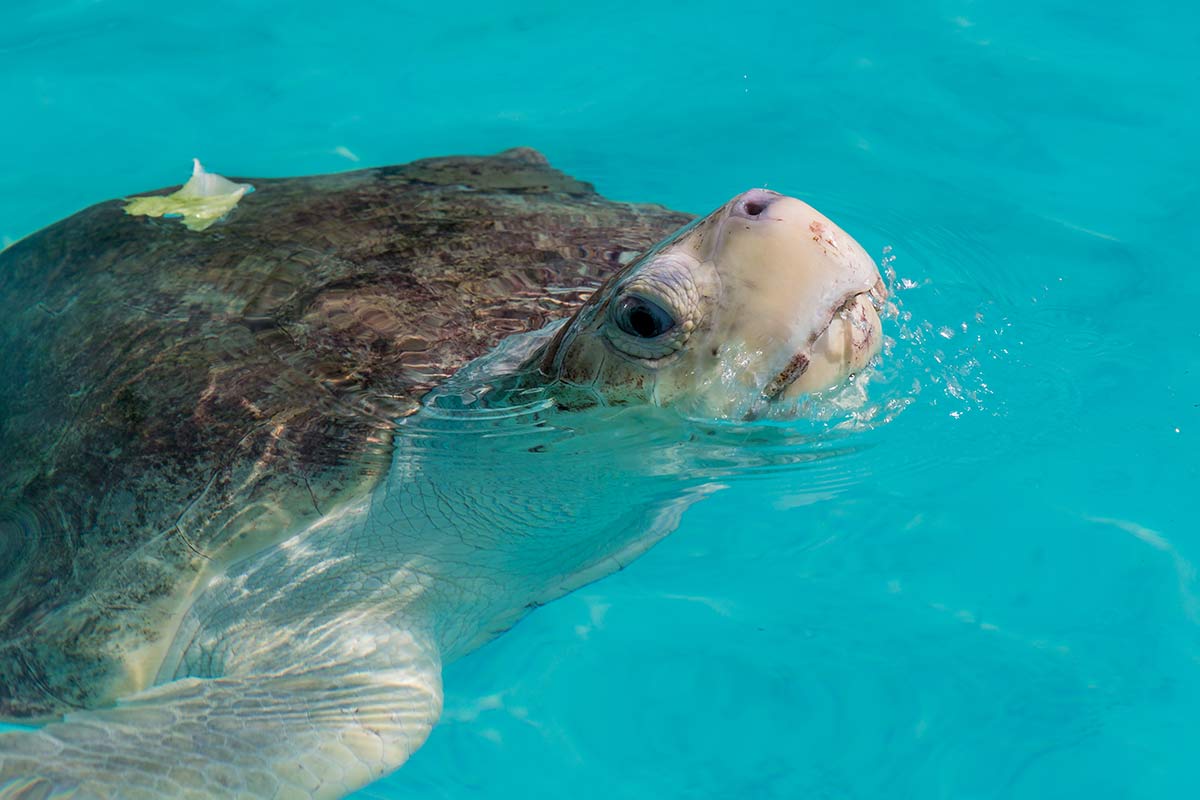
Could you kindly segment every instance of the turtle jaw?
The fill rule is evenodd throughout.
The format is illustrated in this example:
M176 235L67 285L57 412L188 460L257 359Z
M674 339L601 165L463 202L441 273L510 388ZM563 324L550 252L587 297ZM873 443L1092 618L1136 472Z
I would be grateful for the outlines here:
M758 354L757 359L741 357L735 361L746 372L744 386L759 397L752 407L761 410L766 403L792 403L802 395L832 388L866 367L880 350L883 335L878 310L888 296L875 262L852 237L814 208L800 200L755 188L734 199L726 208L717 243L727 303L732 312L720 336L735 353Z
M830 388L845 380L851 375L865 368L880 351L882 339L881 320L873 301L878 295L878 289L852 294L830 312L828 323L809 337L807 344L798 350L763 388L762 397L768 401L793 401L801 395Z

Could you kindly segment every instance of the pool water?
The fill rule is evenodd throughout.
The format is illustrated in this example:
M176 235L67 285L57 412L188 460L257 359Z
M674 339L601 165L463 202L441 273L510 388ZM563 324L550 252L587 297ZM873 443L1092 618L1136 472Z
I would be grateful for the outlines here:
M626 570L539 610L503 637L447 668L444 721L404 769L361 792L362 797L785 798L1157 798L1193 796L1200 748L1200 528L1191 498L1200 480L1200 327L1192 308L1200 293L1200 179L1199 10L1171 3L945 2L834 4L557 4L234 3L22 2L0 9L0 237L10 242L95 201L184 180L194 155L225 175L295 175L529 145L609 197L704 212L752 185L799 195L841 224L893 273L898 307L886 325L893 344L867 391L875 414L840 440L845 452L807 468L749 471L688 511L679 530Z

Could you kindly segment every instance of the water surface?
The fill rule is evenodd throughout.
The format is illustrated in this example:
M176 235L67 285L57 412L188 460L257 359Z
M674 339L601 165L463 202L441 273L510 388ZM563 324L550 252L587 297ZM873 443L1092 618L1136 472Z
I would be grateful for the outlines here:
M564 5L263 3L168 7L131 2L9 3L0 14L0 154L0 236L13 240L94 201L183 180L193 155L224 175L292 175L530 144L608 196L704 212L751 185L800 195L837 221L896 273L901 312L887 324L895 345L867 397L891 421L835 434L844 453L790 469L750 470L688 512L679 531L625 571L538 611L513 631L447 670L445 720L406 768L362 793L374 797L730 797L1163 798L1192 794L1200 704L1200 531L1188 498L1198 482L1200 331L1195 320L1200 111L1195 90L1200 12L1178 4L979 2L734 7L726 3Z

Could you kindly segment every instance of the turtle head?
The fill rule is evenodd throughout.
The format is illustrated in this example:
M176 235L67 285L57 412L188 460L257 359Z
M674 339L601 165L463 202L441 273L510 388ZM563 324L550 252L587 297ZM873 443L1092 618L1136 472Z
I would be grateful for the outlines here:
M853 239L822 214L800 200L756 188L734 198L721 208L675 233L608 280L564 326L543 353L539 367L568 405L647 403L675 407L687 414L710 417L741 417L810 392L831 388L868 364L881 345L880 321L871 297L881 301L886 294L875 263Z

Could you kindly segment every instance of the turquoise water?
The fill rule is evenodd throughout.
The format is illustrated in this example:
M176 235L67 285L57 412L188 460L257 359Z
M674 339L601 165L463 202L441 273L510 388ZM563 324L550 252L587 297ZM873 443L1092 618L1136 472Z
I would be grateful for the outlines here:
M183 180L194 155L225 175L293 175L528 144L608 196L704 212L751 185L802 195L896 271L901 316L888 321L892 352L871 392L905 407L892 420L851 435L849 451L809 469L750 473L690 510L678 532L623 572L537 611L507 635L447 669L445 719L409 765L363 793L364 797L738 797L1155 798L1192 796L1200 747L1200 532L1190 498L1198 482L1200 327L1194 317L1200 200L1199 12L1182 4L988 2L762 6L543 3L537 6L289 2L179 7L127 2L7 3L0 12L0 237L13 240L94 201Z

